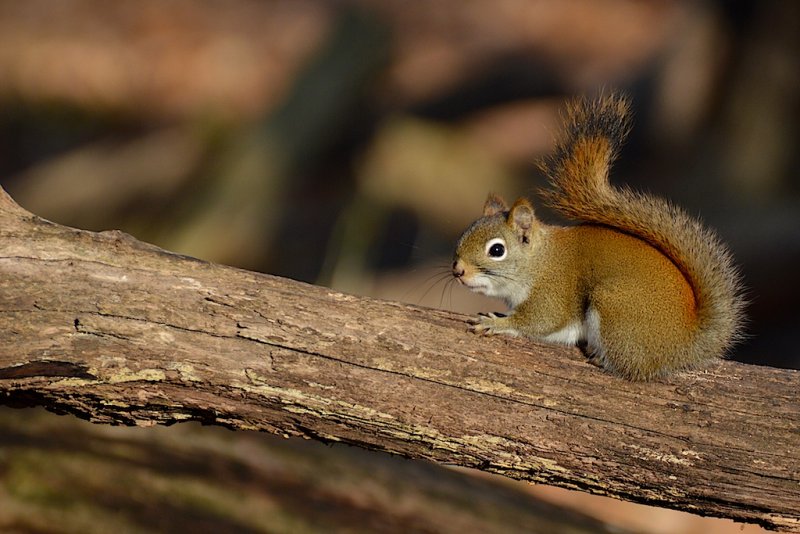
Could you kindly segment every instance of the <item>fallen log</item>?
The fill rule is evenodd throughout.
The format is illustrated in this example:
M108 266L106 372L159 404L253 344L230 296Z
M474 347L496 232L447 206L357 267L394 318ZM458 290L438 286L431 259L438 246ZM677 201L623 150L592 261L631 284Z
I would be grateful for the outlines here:
M800 372L723 361L709 369L686 373L658 383L632 383L615 378L588 364L579 351L507 338L482 338L469 333L464 315L343 294L329 289L214 264L170 253L117 231L94 233L68 228L41 219L20 208L0 188L0 403L16 406L40 406L100 423L131 425L170 424L187 420L350 444L643 503L758 524L773 529L800 532Z

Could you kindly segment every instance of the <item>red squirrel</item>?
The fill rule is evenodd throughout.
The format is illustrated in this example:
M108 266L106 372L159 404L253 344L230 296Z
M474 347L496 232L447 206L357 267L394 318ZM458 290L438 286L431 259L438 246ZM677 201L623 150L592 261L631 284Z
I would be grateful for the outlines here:
M513 311L507 316L491 314L474 319L472 331L486 335L503 334L530 337L541 341L583 346L591 361L614 374L632 380L652 380L678 370L695 367L724 354L741 336L745 305L740 275L730 253L713 232L666 200L609 185L609 169L630 128L630 110L627 99L615 93L591 99L580 99L568 104L563 138L542 166L551 186L543 194L549 206L581 224L569 227L549 226L538 220L529 201L521 197L509 208L502 199L490 193L481 216L458 239L452 270L454 277L469 289L503 299Z

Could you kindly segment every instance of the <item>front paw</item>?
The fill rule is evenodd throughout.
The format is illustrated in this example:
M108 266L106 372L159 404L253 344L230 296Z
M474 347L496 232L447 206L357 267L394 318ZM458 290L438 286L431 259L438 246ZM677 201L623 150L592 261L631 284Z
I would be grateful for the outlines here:
M516 332L507 325L508 319L504 314L496 313L490 313L484 314L482 313L468 321L470 325L470 330L475 333L481 335L488 336L500 334L507 334L516 335Z

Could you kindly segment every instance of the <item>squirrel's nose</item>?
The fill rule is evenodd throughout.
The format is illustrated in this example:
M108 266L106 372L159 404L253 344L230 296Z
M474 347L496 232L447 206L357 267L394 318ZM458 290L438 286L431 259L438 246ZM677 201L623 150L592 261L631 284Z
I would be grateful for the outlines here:
M456 278L460 279L465 274L465 270L460 260L455 260L453 263L452 268L453 276Z

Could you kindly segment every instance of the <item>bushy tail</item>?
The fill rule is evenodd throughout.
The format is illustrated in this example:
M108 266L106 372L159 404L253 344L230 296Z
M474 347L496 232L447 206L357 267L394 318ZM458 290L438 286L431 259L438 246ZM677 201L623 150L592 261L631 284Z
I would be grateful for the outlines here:
M542 164L542 168L549 178L552 188L542 193L549 205L571 219L611 227L644 240L667 255L685 275L694 289L697 306L698 324L696 348L705 352L722 354L741 337L745 303L740 275L727 248L712 231L677 207L662 199L609 185L609 169L630 129L630 108L626 98L616 93L591 99L578 99L567 106L565 134L551 157Z

